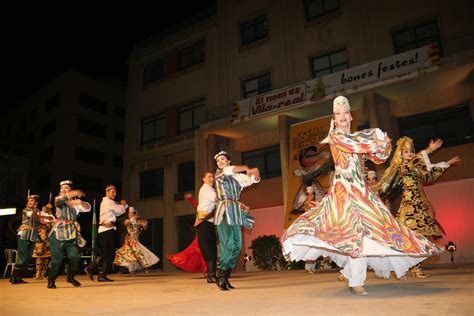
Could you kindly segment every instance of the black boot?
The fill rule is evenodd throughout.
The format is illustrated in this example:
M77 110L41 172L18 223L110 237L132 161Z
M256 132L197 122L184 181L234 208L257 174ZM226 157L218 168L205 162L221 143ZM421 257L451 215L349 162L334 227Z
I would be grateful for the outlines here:
M217 279L216 283L220 290L225 291L229 290L228 286L227 288L227 283L225 275L223 270L218 270L217 273Z
M49 289L55 289L57 288L55 284L55 277L54 279L52 278L48 278L48 282L47 287Z
M235 287L230 284L229 281L230 275L232 271L232 269L229 269L224 271L226 280L227 287L230 289L234 289Z
M215 262L213 261L206 261L207 273L207 283L215 283L217 282L215 268Z

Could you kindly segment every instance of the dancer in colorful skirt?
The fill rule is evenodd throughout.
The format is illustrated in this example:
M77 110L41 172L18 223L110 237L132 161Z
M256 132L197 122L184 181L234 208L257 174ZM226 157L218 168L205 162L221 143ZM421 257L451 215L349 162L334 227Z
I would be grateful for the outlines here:
M287 230L282 239L284 253L290 260L313 260L321 256L329 256L338 266L342 267L341 273L352 295L368 295L363 287L366 277L367 268L371 267L379 277L389 278L392 270L400 279L409 269L429 256L441 254L442 250L423 236L408 229L393 217L380 199L368 186L363 176L363 159L369 159L378 164L383 162L388 158L391 149L390 140L380 129L371 129L350 133L350 127L352 119L349 102L346 97L340 96L333 101L333 116L328 137L321 142L330 144L335 167L334 178L327 196L323 198L319 206L299 216Z
M131 206L128 211L129 218L123 221L127 230L127 234L123 245L116 251L115 256L114 264L120 266L127 267L131 276L137 276L137 271L145 269L154 265L159 262L159 258L143 245L139 241L139 236L141 232L147 228L147 221L138 217L138 212Z

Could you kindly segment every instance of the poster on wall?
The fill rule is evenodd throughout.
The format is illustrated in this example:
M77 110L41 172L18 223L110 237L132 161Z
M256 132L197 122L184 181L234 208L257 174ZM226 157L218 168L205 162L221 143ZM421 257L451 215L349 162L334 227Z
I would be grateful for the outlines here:
M296 218L311 208L315 206L315 202L320 201L327 192L333 175L334 167L329 145L320 143L327 135L330 123L331 115L326 117L315 119L292 125L290 128L290 139L287 190L287 203L286 203L284 228L286 229ZM357 126L355 112L353 116L352 126Z

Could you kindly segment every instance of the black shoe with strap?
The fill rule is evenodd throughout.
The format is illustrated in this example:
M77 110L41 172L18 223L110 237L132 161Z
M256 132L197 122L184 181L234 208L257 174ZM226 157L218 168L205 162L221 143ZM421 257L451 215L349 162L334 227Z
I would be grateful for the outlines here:
M104 275L102 275L98 277L97 281L100 282L114 282L114 280L110 279L106 276Z
M71 277L67 277L67 282L72 284L75 287L80 287L81 285L81 283L76 280L73 276L69 276Z
M53 279L48 279L48 281L47 288L50 289L55 289L57 288L55 284L55 280Z
M23 284L27 284L28 282L23 280L21 277L18 277L19 283Z

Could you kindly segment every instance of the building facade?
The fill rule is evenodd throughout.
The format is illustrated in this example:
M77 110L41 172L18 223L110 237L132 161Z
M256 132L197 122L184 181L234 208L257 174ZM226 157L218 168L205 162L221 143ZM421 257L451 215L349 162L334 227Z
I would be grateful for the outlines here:
M107 184L114 183L121 187L124 130L125 122L126 90L125 84L114 80L95 79L73 70L67 70L26 99L23 104L3 117L0 132L2 136L2 152L28 159L29 170L25 181L17 181L17 187L22 203L28 191L40 195L40 206L46 204L50 197L54 198L58 193L60 180L72 179L75 185L86 193L86 198L90 203L96 198L98 206L104 194L104 189ZM88 241L91 225L91 215L85 215L80 219Z
M450 219L450 204L454 203L463 221L474 225L474 218L467 213L473 199L467 193L457 198L455 192L467 192L473 188L474 173L467 162L474 155L473 136L473 101L474 25L470 17L474 7L470 1L456 1L448 4L442 1L403 2L397 1L345 1L339 0L217 1L217 7L137 45L130 57L123 180L124 190L144 216L154 221L154 231L150 233L155 249L162 248L164 253L173 253L184 248L193 236L192 224L194 211L182 197L185 192L196 192L200 186L201 172L216 169L212 156L220 149L230 151L233 164L243 163L260 167L263 177L261 183L243 192L242 201L253 207L257 223L252 232L245 232L244 254L253 237L264 234L281 234L284 226L289 171L289 146L291 125L331 115L333 97L339 94L347 95L356 114L358 127L379 127L387 131L393 140L405 135L413 137L419 151L426 145L431 136L445 139L445 147L432 156L434 161L449 159L452 155L459 154L466 163L450 170L436 184L427 189L438 213L438 218L445 221L448 237L458 241L460 261L474 261L474 242L465 235L457 233L455 227L460 223ZM293 98L287 97L295 91L301 91ZM164 262L164 269L171 269L169 262ZM438 261L447 261L444 255Z

